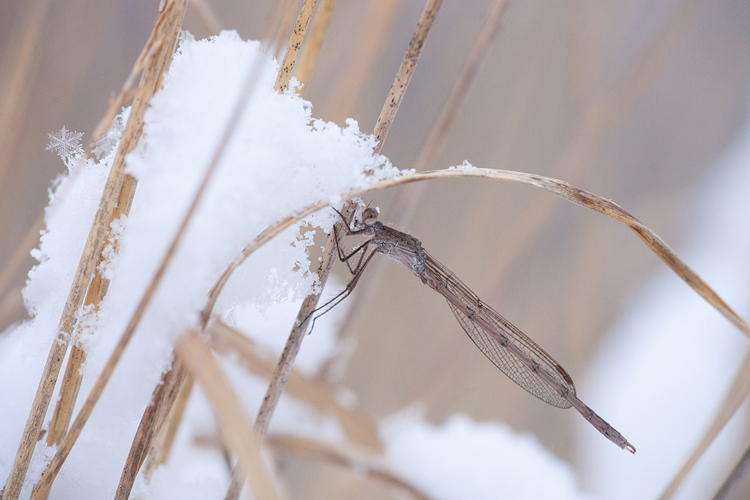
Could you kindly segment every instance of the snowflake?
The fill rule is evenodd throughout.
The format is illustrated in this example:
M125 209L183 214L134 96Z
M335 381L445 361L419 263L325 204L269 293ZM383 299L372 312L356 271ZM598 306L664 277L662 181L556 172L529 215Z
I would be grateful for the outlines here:
M64 161L69 168L71 168L72 162L84 152L81 143L83 133L69 131L64 127L57 133L49 133L48 136L50 140L45 150L52 150Z

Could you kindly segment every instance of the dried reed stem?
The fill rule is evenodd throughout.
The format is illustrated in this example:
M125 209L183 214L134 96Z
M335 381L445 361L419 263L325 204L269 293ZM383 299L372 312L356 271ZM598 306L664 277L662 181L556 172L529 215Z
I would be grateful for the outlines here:
M750 326L741 318L691 269L652 231L612 201L572 186L563 181L539 175L512 171L477 168L467 170L457 169L438 170L405 175L375 183L365 188L356 189L341 195L342 199L350 199L366 193L427 180L472 177L518 183L539 188L626 224L679 276L741 331L750 337ZM328 201L320 201L303 208L294 215L288 216L269 226L255 238L229 266L217 281L209 293L209 298L201 316L205 322L210 316L218 296L234 270L252 253L286 228L313 213L329 206Z
M23 110L28 101L30 76L33 68L34 57L49 4L49 0L34 0L31 4L23 33L18 41L11 38L7 53L16 55L15 65L12 70L8 68L2 68L7 84L7 88L0 107L0 183L5 177L8 167L15 140L22 127L24 116Z
M286 436L272 436L267 439L267 443L277 451L313 460L322 460L348 469L358 476L362 475L406 491L415 499L426 500L430 498L414 486L400 478L383 465L378 463L376 459L370 458L322 443L305 438L284 435Z
M321 411L334 414L340 422L350 441L364 447L378 452L382 451L382 444L379 440L376 427L358 412L344 407L340 404L330 386L320 379L309 378L292 368L285 391L290 395ZM206 330L211 348L220 354L234 353L248 370L262 377L271 379L275 365L253 340L220 321L216 321Z
M44 216L42 213L37 219L19 244L11 257L5 265L0 273L0 298L8 293L8 289L13 279L23 263L28 256L30 251L39 239L39 236L44 227Z
M74 345L71 350L55 408L47 437L48 447L59 443L66 431L70 422L82 380L80 368L86 358L85 352L79 347ZM84 305L93 307L93 311L89 314L96 314L100 303L106 294L110 282L101 276L98 268L105 256L100 252L92 281L88 288ZM132 176L127 173L124 177L117 204L112 214L109 227L111 229L111 223L123 215L129 214L138 181ZM112 242L114 251L119 252L119 246L116 242Z
M242 407L207 345L201 339L198 333L192 331L177 345L177 352L190 371L200 382L208 399L214 410L225 440L225 445L238 456L238 467L250 477L250 484L255 498L259 500L268 500L280 498L261 455L261 441L252 431Z
M180 358L176 358L171 369L163 373L160 381L154 389L151 400L144 413L136 433L125 464L115 496L115 500L127 500L130 496L131 491L139 470L147 455L155 438L160 432L180 391L187 374L187 368Z
M73 281L39 386L3 496L3 500L15 500L18 496L26 474L33 450L57 380L68 341L76 322L75 316L84 299L84 295L91 279L122 184L125 156L135 145L140 133L143 115L155 87L155 83L167 57L166 50L151 52L148 67L143 77L141 86L135 100L104 189L99 208L96 214ZM166 37L176 37L184 12L185 0L166 3L157 20L154 30L157 40L162 40ZM37 498L46 497L46 492Z
M448 137L454 128L457 119L464 107L467 98L491 44L499 32L500 22L507 5L507 0L496 0L465 64L438 118L413 167L419 173L436 163L443 150ZM352 303L339 330L339 339L351 332L351 327L362 309L359 304L368 303L378 288L383 277L382 267L385 263L383 259L370 264L376 266L376 271L370 273L370 278L358 285L358 292L352 299ZM398 196L389 211L396 216L391 220L398 225L411 219L426 190L427 184L422 183L399 191ZM329 361L324 368L324 373L328 372L332 366Z
M442 0L427 0L408 48L375 126L374 134L377 143L374 149L374 154L379 154L397 112L424 46L425 41L433 24Z
M331 15L336 5L336 0L323 0L314 19L310 36L299 59L300 61L295 76L302 83L307 84L316 62L319 51L328 29Z
M177 398L169 415L166 423L158 434L156 439L152 442L146 459L142 468L142 472L147 482L150 481L152 474L156 467L166 462L172 447L176 433L188 402L192 389L194 378L192 374L188 374L183 381L179 391Z
M726 500L730 499L738 486L750 467L750 446L744 453L733 469L730 474L722 485L713 498L713 500Z
M293 32L288 44L275 84L275 90L282 93L287 89L297 57L303 41L316 1L317 0L305 0L299 13Z
M218 35L221 31L224 23L220 21L213 8L209 0L189 0L191 8L194 8L202 24L211 35Z
M747 354L737 372L713 420L692 453L672 479L659 498L663 500L667 500L673 496L689 473L721 431L742 404L750 395L750 354Z
M363 88L370 77L374 64L387 44L387 37L393 24L393 19L398 7L402 4L402 0L371 0L368 11L365 15L366 22L362 29L353 52L353 59L349 64L329 93L324 108L324 115L329 120L339 123L350 116L356 103L360 101L360 97Z
M316 308L334 261L334 239L329 236L323 255L321 263L316 273L320 287L319 292L308 295L304 300L279 360L275 367L267 390L255 421L254 432L259 439L263 439L268 429L271 418L289 378L294 361L298 353L310 319L313 312ZM237 465L233 470L230 486L225 496L225 500L236 500L241 490L241 486L244 482L243 472ZM350 204L346 204L344 213L348 215Z

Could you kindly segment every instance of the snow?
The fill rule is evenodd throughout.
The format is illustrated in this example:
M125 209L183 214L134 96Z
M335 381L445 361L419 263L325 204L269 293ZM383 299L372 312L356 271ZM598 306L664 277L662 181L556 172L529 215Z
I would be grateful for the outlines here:
M349 119L345 128L312 118L312 105L290 91L281 95L272 90L278 66L258 42L243 41L232 31L201 41L185 34L162 89L151 101L138 148L128 156L126 170L139 181L131 213L114 224L120 254L109 249L101 269L112 282L97 315L81 315L82 328L71 340L87 351L77 412L136 307L193 196L232 109L247 71L259 57L263 63L258 85L218 169L152 301L109 384L53 486L50 499L112 498L137 425L163 370L169 366L174 343L186 329L195 327L208 290L230 261L268 225L317 200L341 201L343 192L404 173L373 152L374 140ZM743 354L746 342L721 318L666 271L635 300L632 311L618 324L582 392L591 395L590 402L639 448L635 457L617 450L579 418L584 483L603 498L641 498L655 494L695 441ZM125 109L94 150L97 160L80 157L80 135L65 130L50 136L50 148L59 153L70 173L52 182L45 230L33 255L38 260L22 293L32 320L13 326L0 337L0 400L6 402L0 434L0 479L8 477L17 446L129 109ZM391 469L437 499L488 498L587 498L572 468L543 448L533 436L516 434L501 422L476 422L458 414L437 427L411 411L386 418L379 426ZM306 270L314 227L329 231L336 216L328 209L288 229L250 257L232 276L217 304L216 312L275 356L282 350L302 298L317 285ZM196 438L218 438L212 410L198 385L191 396L168 463L157 469L149 483L139 476L133 493L143 499L221 498L230 479L220 452L197 443ZM704 216L694 249L684 256L733 304L747 304L747 290L737 285L737 276L747 276L748 235L743 232L748 215L733 203L723 207L728 213L699 209ZM271 423L271 432L293 433L335 443L346 439L336 420L284 395ZM336 344L335 327L345 313L346 301L317 322L314 335L306 336L295 368L310 376L342 346ZM231 355L221 362L249 416L256 414L267 383L247 372ZM736 152L734 163L705 196L706 205L716 199L744 200L750 180L739 164L746 153ZM26 499L55 450L38 444L21 497ZM356 395L341 387L342 400L356 401ZM466 161L457 169L469 171L475 168ZM44 424L49 424L55 396Z
M412 407L407 411L391 416L381 424L380 430L386 444L386 456L393 467L411 483L435 500L458 500L470 498L474 500L512 498L516 500L550 498L562 500L594 498L579 490L573 469L544 449L532 435L515 433L505 425L492 422L475 422L465 415L454 415L441 426L435 426L425 422Z

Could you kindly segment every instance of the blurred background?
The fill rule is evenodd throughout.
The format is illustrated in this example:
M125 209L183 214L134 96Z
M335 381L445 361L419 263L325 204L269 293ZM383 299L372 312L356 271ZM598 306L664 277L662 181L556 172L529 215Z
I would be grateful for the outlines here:
M750 3L743 1L539 1L510 1L465 105L438 159L426 168L446 168L466 160L478 167L518 170L554 177L615 201L662 237L680 254L692 232L696 194L747 121L750 68ZM404 217L393 209L401 187L364 200L382 208L382 219L419 238L432 255L452 269L476 293L543 347L579 382L579 396L596 410L596 402L586 398L586 375L624 305L653 273L665 267L625 226L530 187L476 180L430 182L423 193L405 194L415 200L414 216ZM20 292L33 259L18 251L43 212L51 183L66 167L46 147L49 133L65 128L85 133L86 141L130 71L153 26L159 2L67 0L0 1L0 271L6 291L0 300L0 329L24 317ZM557 456L575 465L579 460L573 429L581 416L542 404L506 378L468 341L441 298L398 266L389 264L367 270L372 283L362 294L345 323L346 356L329 365L324 377L356 392L361 411L375 421L420 400L430 420L440 422L458 411L479 420L501 420L519 432L531 432ZM301 92L312 104L313 116L341 124L354 117L363 132L371 132L424 5L421 0L338 0L319 57ZM470 53L494 1L444 2L382 152L399 168L412 168ZM183 27L199 38L215 34L217 29L236 29L245 40L265 37L276 15L272 1L203 0L189 8ZM307 498L332 498L327 473L346 480L329 466L291 467L299 483L290 491L307 492ZM616 427L618 417L598 411ZM716 488L728 471L718 471ZM749 304L729 303L742 312ZM578 470L585 489L586 470Z

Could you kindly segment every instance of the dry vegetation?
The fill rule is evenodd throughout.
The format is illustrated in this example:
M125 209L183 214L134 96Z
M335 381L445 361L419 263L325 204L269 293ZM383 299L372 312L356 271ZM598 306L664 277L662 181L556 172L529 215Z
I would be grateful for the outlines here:
M481 24L439 1L413 2L286 1L266 4L176 0L163 0L150 37L144 35L145 21L127 38L147 40L123 84L104 83L97 100L111 88L122 89L103 107L86 101L87 112L54 111L79 129L89 128L100 134L125 102L133 107L58 330L59 342L54 342L2 500L17 498L57 383L63 396L54 402L54 417L44 439L59 448L32 497L43 500L109 380L181 237L179 232L112 356L89 394L78 394L84 351L66 344L81 304L98 304L108 287L95 270L110 221L138 201L136 182L123 173L124 157L138 141L143 113L166 72L182 26L205 35L222 27L243 29L242 35L281 45L284 55L276 89L285 89L293 72L307 84L303 91L316 104L315 115L328 119L358 116L362 130L371 122L380 147L398 166L416 168L416 174L380 183L353 196L410 184L393 194L378 197L401 226L417 226L432 218L424 240L440 241L440 225L454 224L452 239L475 242L467 260L490 262L489 269L469 279L491 303L526 304L520 323L551 337L535 339L579 373L616 311L612 308L591 315L601 300L621 300L639 274L654 265L637 246L592 217L572 224L553 196L533 190L501 191L500 183L461 183L458 188L433 187L435 179L463 177L500 180L536 187L624 223L681 278L748 337L750 327L650 229L607 198L612 197L666 231L665 240L679 240L674 224L703 163L684 164L687 157L709 158L727 142L738 119L729 111L708 116L717 131L665 160L654 175L641 167L627 171L632 161L655 162L664 153L660 146L625 161L620 150L645 140L636 130L647 105L662 98L658 87L673 84L682 76L668 67L689 50L698 24L714 29L729 15L693 1L660 13L661 23L617 64L597 66L597 54L577 28L588 25L591 39L602 35L590 17L621 9L621 16L634 13L614 2L606 8L554 7L570 15L563 28L536 8L497 0L467 9ZM326 480L290 480L289 490L343 498L374 496L395 489L423 499L424 495L377 462L381 446L372 421L418 398L429 402L433 419L461 409L483 418L503 418L523 429L536 431L544 444L566 459L574 454L564 432L545 430L546 409L531 419L525 396L502 393L506 408L483 402L493 391L451 402L461 388L483 387L490 371L477 371L463 353L446 373L467 373L446 385L423 374L425 366L447 361L437 350L451 350L447 321L415 327L405 318L402 331L427 331L435 345L425 360L408 361L424 344L424 337L403 341L368 334L387 325L372 326L378 309L394 306L381 294L390 272L380 268L360 289L340 335L343 343L356 334L362 337L357 356L361 368L342 380L334 364L316 380L297 373L292 365L305 331L305 322L293 329L281 360L272 367L248 338L211 317L213 305L226 279L241 261L288 226L325 205L322 201L270 226L239 256L212 290L203 313L204 332L190 332L176 348L175 364L155 390L134 440L116 498L127 499L138 473L148 476L165 460L194 380L206 388L221 425L219 446L237 460L227 498L236 498L247 475L256 499L280 498L260 450L265 447L332 475L343 487L326 491ZM5 193L0 281L0 319L6 324L22 317L20 289L41 224L39 193L50 183L46 170L33 179L19 174L35 157L13 150L21 127L11 126L34 114L32 81L43 77L44 51L58 25L53 16L74 16L84 3L71 8L36 0L0 9L12 13L14 35L3 37L3 106L0 113L0 192ZM341 421L353 448L340 449L287 436L265 436L276 404L284 389ZM250 418L237 401L216 357L234 353L247 369L271 381L259 414ZM674 489L750 392L750 356L736 375L735 382L705 439L672 484ZM537 81L555 78L554 36L546 33L565 28L575 49L564 63L572 88L549 87ZM538 268L551 277L554 269L539 263L554 258L557 266L567 258L575 269L552 285L537 281L539 301L517 274ZM380 91L395 62L376 63L407 47L403 32L419 19L389 96ZM531 170L551 177L491 169L426 171L460 162L465 156L476 165ZM728 103L739 102L749 61L734 61L736 86L722 92ZM358 410L345 409L334 396L339 384L355 387L363 402ZM205 187L222 154L243 105L240 101L210 164L206 166ZM434 43L441 49L427 58L424 77L407 88L424 49ZM127 8L113 2L93 13L101 24L123 14ZM379 374L367 374L387 350L373 347L376 341L399 351ZM37 195L30 206L7 194L34 182ZM334 261L330 236L318 274L324 283ZM367 17L382 31L372 33L363 28L361 38L344 24L364 23ZM548 94L567 93L567 104L543 110ZM658 140L677 145L687 131L677 126ZM260 20L235 26L227 22L245 9ZM320 296L306 298L297 318L308 319ZM504 279L526 300L495 292ZM59 128L51 110L39 126L46 131ZM561 298L567 312L539 313ZM575 123L565 127L565 106L575 107ZM404 391L377 389L408 378ZM95 53L61 53L57 58L98 57ZM571 230L553 242L554 224ZM532 132L544 122L548 112L551 132ZM59 95L71 95L74 82L54 90ZM251 73L242 96L247 99L255 84ZM457 242L440 253L457 255L462 247ZM183 229L201 197L201 190L184 218ZM405 102L417 92L420 111ZM600 197L569 184L578 184L607 195ZM86 401L78 415L72 411L78 397ZM508 55L515 48L525 49L520 61ZM345 472L322 469L321 463L334 464ZM519 73L512 78L498 75L496 69ZM473 156L472 146L493 143ZM126 61L134 47L115 55ZM395 307L393 317L409 314ZM537 149L537 140L554 143ZM373 119L379 98L382 111Z

